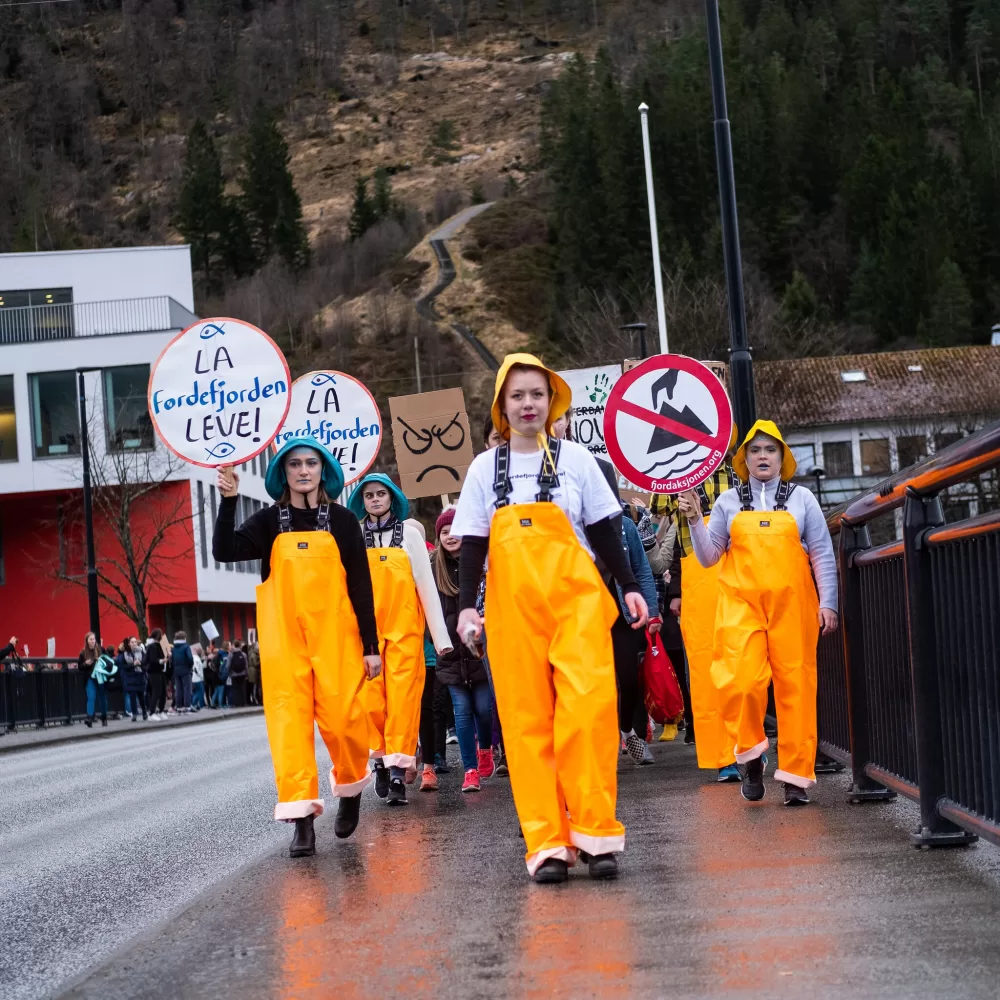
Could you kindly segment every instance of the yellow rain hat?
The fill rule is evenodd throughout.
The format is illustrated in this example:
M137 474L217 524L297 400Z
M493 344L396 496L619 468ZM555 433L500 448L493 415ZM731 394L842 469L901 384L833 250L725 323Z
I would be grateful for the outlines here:
M548 368L535 356L524 353L506 355L496 376L494 397L491 412L493 424L502 438L508 441L511 431L509 424L502 412L501 398L504 385L511 369L516 365L526 366L538 369L546 374L552 393L551 401L546 424L546 432L550 434L553 422L566 413L572 404L572 392L568 384L557 374Z
M746 447L758 433L762 433L772 438L782 445L783 451L780 478L785 481L789 480L796 474L797 464L794 456L784 440L776 424L769 420L758 420L751 428L733 457L732 464L733 469L739 479L745 482L749 480L749 471L746 459Z

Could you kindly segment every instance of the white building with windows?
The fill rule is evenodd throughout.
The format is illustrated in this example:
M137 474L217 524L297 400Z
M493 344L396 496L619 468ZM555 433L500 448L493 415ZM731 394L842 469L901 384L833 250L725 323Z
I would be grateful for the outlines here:
M146 405L150 366L170 339L195 320L189 246L166 246L0 255L0 628L26 642L32 652L44 652L47 638L56 637L57 655L76 655L88 626L80 506L82 475L79 376L82 372L95 483L143 475L160 485L149 501L149 525L139 514L133 554L153 549L148 627L184 628L195 642L200 623L212 618L223 638L243 637L254 624L254 587L260 581L256 564L218 565L211 557L211 537L217 503L214 471L179 463L156 441ZM96 524L98 567L128 593L122 569L129 563L113 529ZM263 488L263 457L242 469L240 515L245 516L269 501ZM102 639L114 645L136 629L127 617L102 600ZM144 545L153 532L164 504L179 512L158 544ZM112 596L113 587L102 581L102 591Z
M823 507L832 507L876 485L892 475L1000 417L1000 344L762 362L755 365L758 415L775 420L797 457L800 481L819 494ZM946 503L947 516L957 519L977 514L983 501L982 486L951 490Z

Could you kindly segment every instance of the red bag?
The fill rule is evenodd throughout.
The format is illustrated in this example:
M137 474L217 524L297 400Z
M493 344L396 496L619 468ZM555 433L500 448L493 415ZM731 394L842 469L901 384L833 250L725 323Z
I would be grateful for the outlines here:
M684 702L674 667L663 645L659 633L652 637L647 631L647 647L640 670L640 676L645 688L645 704L654 721L661 724L673 721L684 712Z

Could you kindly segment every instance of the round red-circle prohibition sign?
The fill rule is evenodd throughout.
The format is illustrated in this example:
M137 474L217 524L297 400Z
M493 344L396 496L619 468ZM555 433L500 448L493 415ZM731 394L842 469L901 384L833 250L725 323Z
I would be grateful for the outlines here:
M607 400L604 421L605 442L611 459L618 471L639 488L662 494L677 494L696 487L706 480L724 463L732 431L732 408L725 389L718 377L704 364L687 356L667 354L651 357L621 376Z

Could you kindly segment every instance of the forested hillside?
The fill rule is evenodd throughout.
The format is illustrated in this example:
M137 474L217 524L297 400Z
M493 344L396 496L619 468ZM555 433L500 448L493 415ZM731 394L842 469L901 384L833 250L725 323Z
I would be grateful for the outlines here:
M401 261L428 227L473 199L499 200L464 236L462 268L478 322L511 324L557 356L632 350L618 326L639 319L654 323L648 229L637 104L648 102L672 347L707 354L725 350L726 326L707 53L700 3L633 0L78 0L57 4L0 7L0 251L193 240L201 305L244 309L290 344L352 341L342 325L358 312L326 309L380 285L413 294L420 268ZM945 344L983 341L1000 313L1000 207L998 203L1000 0L827 0L725 0L722 13L749 319L758 354L773 356L914 343Z

